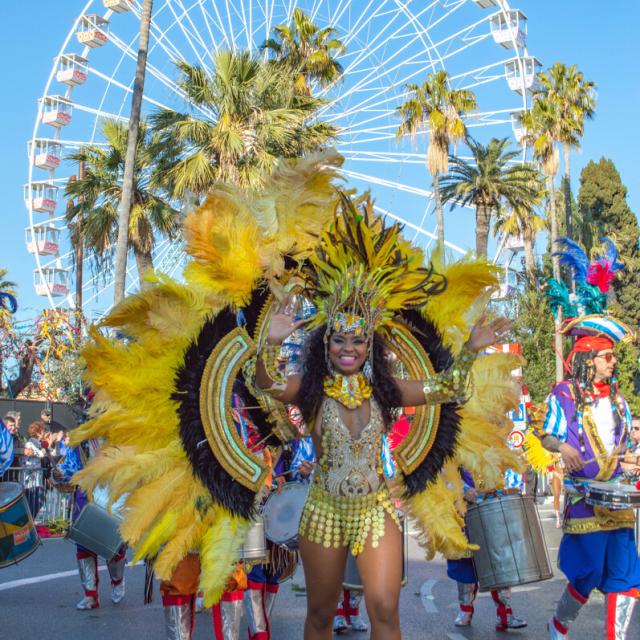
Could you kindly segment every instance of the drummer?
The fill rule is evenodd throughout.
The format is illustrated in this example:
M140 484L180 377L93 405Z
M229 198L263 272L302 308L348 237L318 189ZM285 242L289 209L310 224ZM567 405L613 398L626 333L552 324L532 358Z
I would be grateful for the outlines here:
M573 490L565 504L562 540L559 549L559 566L569 580L547 629L552 639L566 638L570 626L594 589L599 589L607 598L607 639L623 640L626 636L640 581L640 566L633 533L635 517L632 509L613 510L600 506L589 506L576 489L589 480L607 481L622 478L622 467L620 460L628 450L631 419L627 403L618 388L615 376L616 358L613 335L618 340L629 331L625 326L609 316L588 316L588 326L595 333L599 326L603 332L595 335L583 335L577 339L567 361L572 375L556 385L548 398L546 419L543 427L542 444L547 450L560 453Z
M447 559L447 576L457 583L459 606L459 611L454 622L455 626L462 627L470 626L474 612L474 604L478 591L478 580L472 559L468 557L457 559ZM496 631L506 631L510 629L519 629L527 627L527 622L513 615L511 604L511 588L505 588L491 591L492 598L496 606L497 619L496 624ZM479 495L472 476L466 469L460 469L464 490L464 499L469 505L478 502ZM508 471L506 475L507 486L521 490L522 476ZM521 486L516 487L515 479Z

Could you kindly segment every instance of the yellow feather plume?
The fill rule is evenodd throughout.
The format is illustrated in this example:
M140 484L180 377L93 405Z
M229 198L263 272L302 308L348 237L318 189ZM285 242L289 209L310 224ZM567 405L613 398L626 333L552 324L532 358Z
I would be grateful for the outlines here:
M556 457L550 452L544 449L539 438L531 431L525 435L524 449L527 462L538 473L545 473L548 469L556 463Z

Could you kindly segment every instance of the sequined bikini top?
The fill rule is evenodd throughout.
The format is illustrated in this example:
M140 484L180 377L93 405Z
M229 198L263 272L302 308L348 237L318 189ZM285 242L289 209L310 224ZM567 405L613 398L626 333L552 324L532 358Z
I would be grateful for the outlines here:
M352 497L367 495L376 491L382 482L381 453L384 425L379 407L372 397L370 401L370 419L358 438L354 439L341 418L337 401L331 398L325 398L322 407L322 422L321 426L322 452L316 477L325 490L335 495Z

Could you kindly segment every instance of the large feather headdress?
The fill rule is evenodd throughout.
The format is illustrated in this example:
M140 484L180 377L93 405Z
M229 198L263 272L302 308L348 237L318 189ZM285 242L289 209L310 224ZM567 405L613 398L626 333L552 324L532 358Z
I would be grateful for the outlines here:
M446 279L434 271L433 265L425 266L422 252L403 238L401 224L385 225L383 219L374 213L372 200L367 195L358 203L342 193L340 211L334 224L322 234L317 249L310 256L304 272L308 292L318 312L310 324L311 329L327 324L328 330L351 331L371 337L375 331L390 327L396 314L403 310L423 307L431 295L441 293L446 288Z

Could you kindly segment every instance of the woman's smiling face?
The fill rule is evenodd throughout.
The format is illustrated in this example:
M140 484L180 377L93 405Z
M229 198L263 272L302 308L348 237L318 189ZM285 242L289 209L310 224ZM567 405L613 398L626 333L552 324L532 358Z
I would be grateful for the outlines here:
M357 336L353 333L334 333L330 336L329 343L329 358L332 365L338 372L344 375L351 375L357 373L362 367L367 359L368 351L368 342L365 336Z

